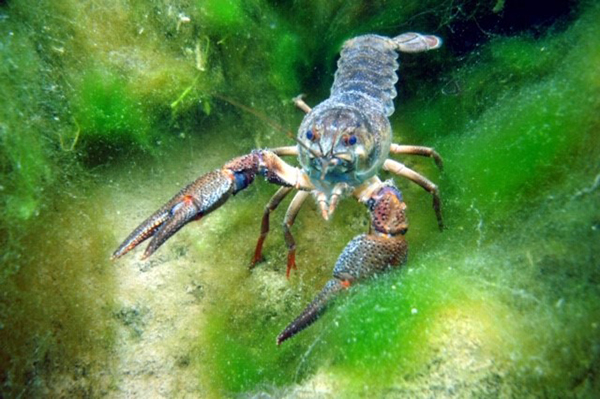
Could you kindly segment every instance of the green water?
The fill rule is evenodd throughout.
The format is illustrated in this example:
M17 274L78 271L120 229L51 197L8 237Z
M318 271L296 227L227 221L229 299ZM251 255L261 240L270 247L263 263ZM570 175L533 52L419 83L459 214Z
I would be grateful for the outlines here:
M0 243L0 397L100 397L105 396L224 397L265 393L277 397L596 397L599 391L600 321L600 143L597 133L600 127L600 7L593 1L516 12L503 2L275 2L263 1L36 2L23 0L0 2ZM402 58L395 113L391 119L396 142L433 146L445 158L443 173L428 159L401 159L440 185L447 230L438 232L429 194L413 184L397 179L409 209L409 262L401 269L351 289L311 328L277 348L274 338L329 279L334 262L348 241L369 227L365 207L347 199L330 222L323 222L313 202L306 204L294 225L299 269L285 280L286 250L280 227L285 209L275 212L263 263L248 271L264 205L277 188L260 180L209 217L182 230L145 263L138 250L117 262L109 262L110 254L133 227L192 179L253 148L292 144L284 130L294 131L303 116L288 100L302 92L311 106L327 97L341 42L365 31L391 35L411 30L435 33L446 40L442 50Z

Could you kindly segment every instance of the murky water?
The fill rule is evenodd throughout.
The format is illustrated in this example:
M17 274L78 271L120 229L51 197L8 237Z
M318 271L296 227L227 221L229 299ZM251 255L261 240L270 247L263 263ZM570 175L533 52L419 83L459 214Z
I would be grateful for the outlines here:
M593 1L517 12L503 2L389 2L382 6L358 2L271 3L231 1L223 2L46 2L10 1L0 3L0 144L1 239L0 305L0 396L7 397L506 397L594 397L598 393L599 326L600 144L598 138L600 98L599 7ZM288 100L302 91L312 106L327 97L342 40L366 32L394 35L411 29L443 36L446 45L436 52L402 57L396 111L391 120L396 142L433 146L443 155L445 167L440 173L430 159L401 159L440 185L447 229L439 233L428 193L398 178L409 211L409 260L403 268L355 287L343 294L317 323L278 348L274 338L322 288L346 242L369 228L367 211L351 199L344 200L330 222L323 221L313 200L304 207L295 225L298 269L286 280L286 251L281 229L284 211L274 212L262 263L249 271L264 205L278 188L260 180L206 218L183 229L148 260L140 260L142 249L112 263L109 256L127 234L189 181L254 148L293 144L284 130L295 130L303 116Z

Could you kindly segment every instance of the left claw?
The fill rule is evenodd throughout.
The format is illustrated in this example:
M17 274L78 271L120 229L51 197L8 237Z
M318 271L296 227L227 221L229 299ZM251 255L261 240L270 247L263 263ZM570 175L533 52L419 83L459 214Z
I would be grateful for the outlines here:
M284 341L290 338L310 325L320 317L334 297L343 289L349 287L350 283L349 282L336 279L330 279L322 290L297 318L284 329L278 336L276 341L278 346Z
M146 259L156 251L161 245L186 224L193 220L197 220L222 204L235 190L235 180L230 174L223 170L215 170L202 176L181 191L162 207L137 227L124 241L112 255L113 260L126 254L147 239L153 236L141 259Z

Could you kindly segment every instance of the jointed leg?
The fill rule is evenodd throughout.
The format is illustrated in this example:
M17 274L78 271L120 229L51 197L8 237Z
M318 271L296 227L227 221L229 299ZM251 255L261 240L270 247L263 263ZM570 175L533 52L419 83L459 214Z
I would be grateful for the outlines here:
M441 170L443 170L443 162L441 157L433 148L420 146L405 145L391 144L390 153L395 154L399 154L416 155L425 156L433 158L437 166Z
M255 253L250 266L251 270L257 263L262 260L262 250L264 242L269 232L270 220L270 213L275 210L283 199L292 191L292 187L281 187L271 198L265 207L264 210L261 226L261 230L259 238L256 246Z
M296 243L290 230L294 223L297 215L304 202L309 195L309 192L305 191L299 191L294 197L287 210L283 224L284 236L288 250L288 257L286 275L289 279L291 268L296 269L295 257L296 249Z
M277 338L277 344L280 344L309 326L325 311L333 299L342 291L357 283L401 265L406 261L407 253L407 246L404 236L408 227L405 212L406 206L402 199L402 195L392 182L383 183L374 181L374 186L357 193L361 201L367 205L371 214L371 225L369 234L361 234L353 238L340 255L334 268L333 278L329 280L321 291L299 316L286 327Z
M299 95L293 98L293 101L296 106L306 113L308 113L311 111L311 107L308 106L303 100L304 95L302 94Z
M384 163L383 168L387 171L406 178L421 186L433 196L433 206L440 230L444 229L441 211L441 202L438 187L429 180L418 173L399 162L388 159Z
M296 146L286 146L282 147L278 147L270 149L270 151L279 156L298 156L298 147Z

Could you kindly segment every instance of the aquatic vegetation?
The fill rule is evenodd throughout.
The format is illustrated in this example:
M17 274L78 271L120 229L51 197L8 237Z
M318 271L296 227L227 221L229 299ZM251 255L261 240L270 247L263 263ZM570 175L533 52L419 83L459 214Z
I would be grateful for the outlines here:
M450 392L475 396L591 396L598 391L598 242L599 120L600 10L595 2L568 2L520 12L517 20L511 2L322 1L304 2L236 1L97 2L5 1L0 6L0 148L0 241L3 247L0 278L0 396L98 396L120 392L189 392L207 397L265 392L283 396L319 391L349 397L362 395L441 396ZM363 206L344 201L328 225L319 220L316 207L307 206L296 220L298 272L285 280L285 246L278 227L283 213L273 215L273 229L265 248L266 262L247 272L264 204L275 190L263 184L246 192L221 216L216 214L186 232L154 262L108 263L108 255L127 226L117 225L117 212L145 213L166 199L163 194L253 148L289 144L285 136L256 117L214 95L235 99L293 131L303 116L285 101L304 91L311 106L327 96L342 41L368 31L391 36L407 29L437 33L446 40L439 53L404 58L393 125L396 140L435 147L445 158L445 171L441 175L426 160L408 163L440 184L448 230L439 234L429 198L419 187L401 186L409 210L409 262L401 271L370 282L340 298L320 323L286 346L275 348L272 338L325 283L338 254L353 236L369 227Z
M105 270L105 253L102 244L96 237L110 234L101 214L97 210L105 200L98 192L79 186L76 194L70 191L66 196L69 200L54 208L52 214L43 212L29 223L30 229L22 234L19 243L25 247L15 254L21 248L8 247L14 253L5 253L0 278L2 293L0 297L0 338L2 345L0 361L2 381L1 391L11 396L24 393L49 394L61 386L65 394L80 396L92 386L105 384L108 379L112 360L108 349L113 345L115 336L112 315L116 308L114 302L114 276Z
M599 296L593 282L599 277L589 267L594 251L589 234L596 235L597 212L592 204L598 198L595 167L588 160L597 159L599 145L592 132L598 125L598 83L594 68L599 56L594 24L598 9L593 7L567 31L533 41L526 35L495 39L480 50L488 55L449 74L447 81L458 80L462 91L432 96L429 90L407 107L408 116L399 116L405 142L422 133L426 142L449 156L441 187L452 228L441 236L431 234L433 221L427 218L427 201L409 201L409 219L414 227L408 235L411 251L409 266L396 277L373 283L373 289L357 292L324 320L335 328L318 328L275 354L268 352L263 319L249 310L251 317L241 320L231 314L241 307L255 308L261 306L250 292L230 308L214 308L216 320L231 319L227 326L211 325L207 345L227 340L214 359L224 374L216 389L237 392L268 381L277 384L286 373L297 381L320 370L328 377L315 377L322 384L324 379L338 393L410 391L411 387L429 384L417 377L453 353L442 349L465 346L464 357L482 351L492 359L471 364L488 371L476 378L489 379L486 394L573 390L595 357L584 352L594 347L598 309L589 301L576 305L578 298ZM455 322L467 327L472 343L448 337L448 343L437 340L435 331L456 327ZM569 293L557 295L553 274L564 268L573 272ZM313 255L322 246L299 253L300 267L326 263ZM300 276L301 281L292 283L298 297L304 284L319 278L320 269ZM251 352L261 373L245 379ZM476 389L482 380L468 381L468 375L455 374L456 381L468 382L467 389ZM335 230L335 224L326 231L317 226L311 236L318 240ZM588 332L578 336L576 347L568 343L568 337L578 328ZM247 333L238 338L224 331L236 331L239 322ZM581 309L568 312L556 311L566 303ZM531 59L533 50L556 55ZM577 360L578 366L565 373L564 364ZM509 79L497 81L494 71L502 70ZM404 196L420 196L408 186ZM583 189L589 190L587 197L575 195ZM555 265L550 273L546 265L549 260ZM311 238L298 237L299 246ZM452 370L437 370L448 377ZM505 376L495 383L492 375ZM333 364L324 370L316 365ZM284 321L278 312L273 319ZM344 222L353 225L352 216ZM517 388L522 381L528 388ZM255 319L255 328L247 327Z
M84 81L77 91L81 103L74 106L74 113L80 129L84 132L86 141L99 140L106 141L115 145L124 144L130 141L143 148L150 148L150 139L147 135L150 130L147 119L143 115L135 98L131 98L125 90L125 82L120 80L117 76L99 72L91 72L81 80ZM114 147L109 147L110 151L115 152Z
M52 157L44 140L30 132L53 128L52 123L39 118L23 118L23 115L35 116L39 106L37 99L43 95L43 89L35 66L40 62L38 56L32 47L31 35L23 27L12 29L2 25L2 36L6 38L0 49L1 60L0 65L3 83L0 88L2 97L6 100L0 110L0 141L2 152L1 161L2 180L1 184L2 196L2 224L23 223L38 214L42 186L52 182L54 175ZM28 82L24 88L22 82ZM19 54L18 58L13 56Z

